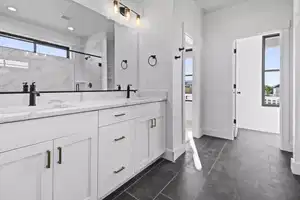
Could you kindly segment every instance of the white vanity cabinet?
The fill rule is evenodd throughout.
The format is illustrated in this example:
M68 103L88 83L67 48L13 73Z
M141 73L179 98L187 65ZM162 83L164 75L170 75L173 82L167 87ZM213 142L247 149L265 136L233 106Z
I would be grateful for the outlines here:
M93 111L57 116L0 124L0 200L99 200L104 198L157 159L162 156L165 151L165 102L163 101Z
M151 162L161 156L165 151L165 139L164 120L164 116L160 116L156 118L148 118L150 117L138 119L136 120L135 139L135 146L134 156L135 168L135 172L139 172L144 168Z
M138 172L144 168L149 162L150 157L149 140L149 135L152 119L152 118L147 117L145 118L141 118L136 120L135 131L135 136L134 147L135 151L134 152L134 156L135 172Z
M149 145L150 157L150 161L152 161L156 159L158 157L162 155L165 151L166 146L165 141L166 143L165 136L166 138L165 131L165 118L164 116L160 116L151 120L151 124L149 134Z
M0 200L18 200L22 199L39 200L52 200L52 188L53 166L52 160L53 156L53 142L47 142L39 144L13 150L0 154Z
M98 158L99 162L98 171L98 198L102 197L112 191L121 184L130 178L134 173L134 167L132 161L133 145L134 121L130 120L111 125L106 126L99 128L99 143Z
M25 121L0 125L0 144L2 148L0 151L0 200L18 200L22 199L27 200L96 200L97 170L97 112L92 113L77 114ZM3 139L6 143L2 143Z
M74 135L67 137L58 139L54 141L54 148L53 150L54 154L53 163L54 167L53 186L53 190L54 200L90 200L95 199L96 191L95 185L97 182L96 176L97 156L96 157L97 149L97 134L93 135L88 135L80 134L78 135Z
M100 199L106 196L112 192L161 156L162 156L165 151L165 131L164 127L165 111L165 102L155 102L157 103L152 103L99 111L99 129L98 168L98 198Z

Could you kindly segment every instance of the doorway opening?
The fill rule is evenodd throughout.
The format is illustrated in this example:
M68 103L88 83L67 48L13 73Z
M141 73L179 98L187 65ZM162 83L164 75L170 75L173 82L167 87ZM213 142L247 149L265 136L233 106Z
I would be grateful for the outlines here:
M278 134L278 147L280 142L281 124L281 92L280 92L282 76L281 72L283 60L282 40L280 32L275 32L277 33L265 34L236 40L234 44L233 71L234 71L233 88L233 102L234 106L233 115L233 138L238 136L239 131L244 130L250 130L267 133Z
M193 129L193 79L194 81L193 75L194 71L195 59L193 51L193 40L189 35L185 33L185 51L183 55L183 63L184 71L183 69L184 75L184 107L184 121L185 131L184 129L185 135L185 141L188 141L188 135L193 136L192 127Z

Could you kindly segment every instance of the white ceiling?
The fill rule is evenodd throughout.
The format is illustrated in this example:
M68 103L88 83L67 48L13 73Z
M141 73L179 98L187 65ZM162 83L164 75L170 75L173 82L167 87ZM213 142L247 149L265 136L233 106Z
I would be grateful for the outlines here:
M202 8L206 10L205 11L209 12L229 6L231 6L235 4L247 1L248 0L195 0L193 1L197 1ZM120 1L126 2L141 3L147 1L147 2L151 2L153 0L122 0ZM180 0L183 1L185 0Z
M251 0L193 0L197 2L199 6L205 10L205 12L212 12L223 8L232 6L236 4L242 3ZM141 3L146 1L150 2L153 0L120 0L125 2L127 2L125 1L136 3ZM291 5L293 2L293 0L283 0L281 1L286 1L290 3ZM181 0L183 1L185 0Z
M198 0L199 4L206 12L210 12L227 7L240 3L248 1L246 0Z
M76 3L72 1L68 0L1 0L0 9L0 14L14 18L25 22L34 24L49 28L63 32L68 32L67 27L71 26L75 28L74 34L81 36L89 36L100 31L113 32L113 23L98 13ZM17 8L17 12L12 12L7 10L7 6L12 6ZM60 18L64 15L70 18L70 20L67 20Z

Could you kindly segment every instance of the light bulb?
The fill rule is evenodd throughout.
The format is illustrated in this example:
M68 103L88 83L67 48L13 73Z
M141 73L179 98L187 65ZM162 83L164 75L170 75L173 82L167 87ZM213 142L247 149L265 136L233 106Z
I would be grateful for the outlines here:
M129 8L126 8L125 14L126 18L126 20L129 20L130 18L130 12L131 12Z
M136 21L137 25L140 25L140 15L137 15Z
M119 11L119 4L118 0L114 0L113 4L114 2L114 12L117 14Z

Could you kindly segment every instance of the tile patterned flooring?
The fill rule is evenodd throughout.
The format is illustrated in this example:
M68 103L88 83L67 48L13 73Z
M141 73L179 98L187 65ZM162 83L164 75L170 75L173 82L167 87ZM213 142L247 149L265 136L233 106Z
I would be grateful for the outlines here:
M197 171L194 167L191 150L189 150L174 163L161 159L146 169L105 199L106 200L300 200L300 178L292 174L290 168L290 159L293 154L280 151L278 147L278 136L276 135L244 130L240 134L237 140L231 141L205 136L200 139L195 140L203 168L202 171Z

